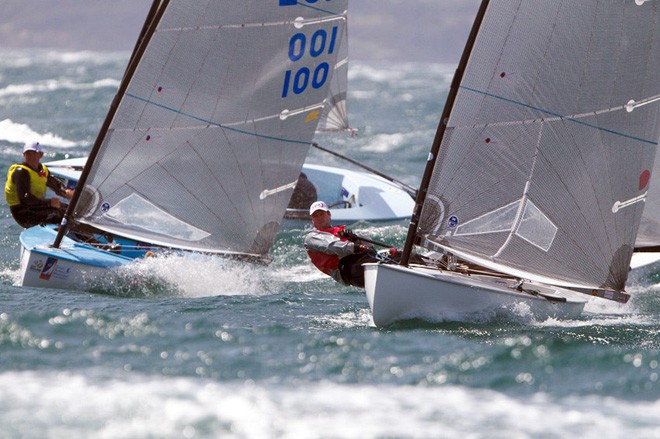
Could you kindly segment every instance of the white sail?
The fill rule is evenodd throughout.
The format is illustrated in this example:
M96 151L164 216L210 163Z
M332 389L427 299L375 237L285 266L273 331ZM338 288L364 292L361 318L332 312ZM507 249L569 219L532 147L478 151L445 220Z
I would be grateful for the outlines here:
M487 264L513 272L522 271L546 280L555 278L562 283L614 290L623 290L644 205L649 195L649 183L660 135L660 2L583 0L574 2L510 0L491 0L476 38L442 140L417 230L418 239L427 241L429 249L436 243Z
M91 165L75 215L75 220L107 232L158 245L206 252L264 255L272 244L319 121L335 70L345 31L347 0L331 0L318 4L304 0L256 1L184 0L155 2L156 13L133 58L135 70L128 75L126 91L118 97L118 107Z

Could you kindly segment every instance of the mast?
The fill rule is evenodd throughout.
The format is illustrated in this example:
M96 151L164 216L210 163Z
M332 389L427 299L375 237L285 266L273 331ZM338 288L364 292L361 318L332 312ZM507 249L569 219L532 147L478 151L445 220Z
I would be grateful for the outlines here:
M420 186L417 194L415 206L408 231L404 247L400 264L404 266L408 265L416 237L419 220L438 154L446 129L459 87L462 81L463 75L489 2L489 0L483 0L478 11L461 58L454 75L453 79L434 140L431 149Z
M107 132L130 82L131 79L136 70L140 60L145 51L149 41L154 33L157 25L170 0L154 0L141 32L137 43L132 54L127 68L119 88L112 102L108 112L83 169L72 198L60 225L56 238L53 244L54 249L59 247L64 236L68 231L70 222L84 187L92 166L103 142Z

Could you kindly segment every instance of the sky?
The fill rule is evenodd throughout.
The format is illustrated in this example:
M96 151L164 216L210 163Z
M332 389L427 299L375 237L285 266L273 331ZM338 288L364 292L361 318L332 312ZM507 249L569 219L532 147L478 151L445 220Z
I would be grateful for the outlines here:
M430 62L457 63L480 1L476 0L350 0L349 5L349 42L350 58L355 60L393 62ZM41 48L51 48L67 50L131 51L148 11L152 0L0 0L0 49Z

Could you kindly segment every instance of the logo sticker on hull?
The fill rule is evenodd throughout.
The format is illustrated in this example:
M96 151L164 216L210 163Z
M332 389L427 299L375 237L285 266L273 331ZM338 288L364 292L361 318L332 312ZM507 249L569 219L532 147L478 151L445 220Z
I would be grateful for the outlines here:
M54 272L57 265L58 260L56 258L48 257L48 258L40 274L40 279L49 280Z

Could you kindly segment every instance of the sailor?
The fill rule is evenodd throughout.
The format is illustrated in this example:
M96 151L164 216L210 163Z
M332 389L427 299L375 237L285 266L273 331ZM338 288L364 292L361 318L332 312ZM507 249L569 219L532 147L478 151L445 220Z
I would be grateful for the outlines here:
M43 150L39 142L27 142L23 149L24 163L13 164L8 170L5 188L5 198L10 207L11 214L17 223L24 228L28 228L38 224L50 223L59 224L66 210L66 205L57 197L49 199L45 198L47 187L52 189L58 195L67 198L72 198L73 190L67 188L57 179L51 175L46 167L39 162L43 156Z
M307 177L305 173L301 172L289 203L288 208L299 209L306 209L310 207L312 203L316 201L317 197L317 190L315 186Z
M346 230L344 225L332 227L330 210L325 202L317 201L310 206L311 220L314 228L304 236L304 246L313 264L321 271L330 276L336 281L345 285L364 287L364 272L362 264L374 261L375 250L372 246L361 242L357 238L354 242L348 239L352 234Z

